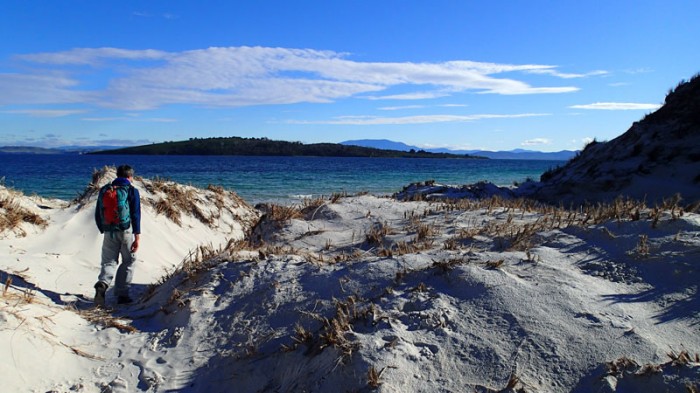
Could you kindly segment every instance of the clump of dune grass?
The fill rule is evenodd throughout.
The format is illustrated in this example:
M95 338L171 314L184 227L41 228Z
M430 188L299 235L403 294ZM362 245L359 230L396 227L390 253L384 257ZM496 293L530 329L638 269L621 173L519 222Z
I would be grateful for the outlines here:
M96 325L106 328L114 328L123 333L133 333L138 332L138 329L132 325L125 319L116 317L108 310L101 308L92 308L94 309L82 310L75 310L76 313L86 320Z
M149 286L143 298L144 301L148 300L155 294L157 289L161 287L166 283L176 278L179 281L173 285L175 289L183 283L191 280L197 277L202 273L220 262L216 257L222 255L224 251L223 249L216 249L211 245L200 245L189 252L175 269L166 273L153 284ZM176 301L181 297L174 293L170 295L169 304ZM232 247L235 242L230 241L227 247Z
M21 228L22 224L29 224L37 226L43 229L48 225L47 221L39 215L21 206L12 194L0 196L0 233L7 231L16 231L21 236L25 236L26 232Z
M165 215L169 219L179 225L182 223L181 218L182 212L193 216L201 222L208 225L212 224L214 220L211 215L206 215L199 206L203 202L199 200L197 191L192 188L187 188L174 182L161 178L157 177L148 182L144 183L146 188L152 193L161 195L159 199L152 203L156 213Z
M366 305L359 304L362 300L355 296L349 296L344 300L334 299L335 314L330 317L325 317L316 312L302 312L308 317L321 323L320 329L315 333L299 324L295 325L295 334L292 338L293 343L291 346L283 345L281 350L286 351L296 350L300 345L307 345L307 354L317 354L330 347L335 348L341 356L337 362L341 362L351 357L359 345L348 338L348 334L351 330L354 323L361 320L367 320L374 316L376 310L373 302Z
M101 183L105 177L108 173L112 172L116 175L116 167L104 166L103 168L97 169L98 168L93 169L93 172L91 177L91 181L85 189L80 193L71 201L71 205L75 204L80 209L86 206L88 200L93 196L99 193L101 187Z
M374 389L378 388L381 384L382 383L380 380L383 373L386 369L386 367L385 367L378 371L376 369L374 366L370 366L368 370L367 379L367 383L369 387Z

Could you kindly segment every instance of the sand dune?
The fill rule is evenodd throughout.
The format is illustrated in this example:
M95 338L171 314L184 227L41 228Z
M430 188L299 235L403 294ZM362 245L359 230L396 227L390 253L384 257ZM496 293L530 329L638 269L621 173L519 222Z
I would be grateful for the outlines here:
M46 222L25 222L0 234L2 280L7 281L0 304L3 389L8 391L149 392L366 391L406 392L469 391L584 392L685 391L700 386L700 301L698 295L700 248L700 216L669 205L664 209L647 209L629 201L572 213L526 201L496 197L454 202L401 201L368 195L334 197L305 202L304 206L261 206L255 211L234 195L215 188L203 190L145 178L136 182L144 198L142 248L134 282L139 299L134 305L93 309L89 300L99 268L100 237L92 221L95 196L88 191L82 200L69 204L27 196L2 188L0 194ZM161 200L168 198L181 214L167 217ZM94 181L97 186L114 176L108 172ZM178 205L177 197L190 202Z

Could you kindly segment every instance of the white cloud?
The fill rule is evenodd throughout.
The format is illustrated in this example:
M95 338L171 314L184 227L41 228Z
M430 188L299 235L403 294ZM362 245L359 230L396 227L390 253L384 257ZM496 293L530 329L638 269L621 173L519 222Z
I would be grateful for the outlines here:
M131 117L124 116L120 117L95 117L83 118L80 120L86 121L99 122L103 121L107 122L120 121L125 121L148 122L154 122L165 123L176 122L179 120L172 118L149 118Z
M89 65L96 66L109 59L118 60L159 60L168 57L168 53L163 51L149 49L145 50L133 50L105 47L101 48L78 48L62 52L44 53L20 55L16 56L18 59L31 62L38 63L60 65Z
M640 103L632 103L610 102L599 102L594 104L576 105L570 106L569 108L577 109L600 110L656 110L662 106L658 104Z
M563 78L582 77L586 74L567 74L557 71L555 66L530 64L520 65L457 61L437 63L389 62L360 62L351 60L343 53L305 49L254 47L217 47L177 52L169 52L151 49L137 50L104 47L100 48L77 48L67 51L20 55L15 58L36 68L29 74L26 65L18 74L0 74L0 104L55 103L77 102L105 107L129 110L147 110L170 104L187 104L230 107L256 105L302 103L323 103L351 97L388 100L416 100L436 98L469 91L506 95L529 94L554 94L578 91L575 86L533 86L521 80L501 77L503 73L537 73ZM105 87L93 88L98 78L104 78L97 84ZM75 66L92 67L89 71ZM402 93L392 93L399 88Z
M383 107L377 108L378 110L391 111L399 110L414 109L419 109L427 107L423 105L406 105L404 106L397 106Z
M552 143L552 140L551 140L547 138L535 138L533 139L527 140L521 143L522 146L533 146L544 145L548 145Z
M398 110L415 109L419 109L426 108L432 106L422 105L405 105L401 106L396 106L380 107L376 109L380 110L391 111ZM439 105L435 105L431 107L454 108L459 108L466 107L469 105L463 104L443 104Z
M87 111L83 110L62 110L40 109L28 109L24 110L10 110L2 111L2 113L15 114L19 114L26 115L34 117L61 117L84 113Z
M545 74L565 79L583 78L587 77L608 75L610 72L602 70L597 70L586 73L564 73L560 72L553 68L546 68L544 69L535 69L527 70L526 73L537 74Z
M416 124L441 123L468 122L485 119L510 118L517 118L541 116L546 116L549 114L527 113L522 114L507 114L503 115L495 114L487 114L465 115L461 116L455 115L427 115L417 116L395 117L354 116L339 117L331 120L310 121L298 120L288 120L287 123L292 124L317 124L340 125L393 125Z
M444 107L467 107L470 105L466 104L442 104L437 106Z
M439 92L417 92L411 93L390 95L380 96L367 96L363 98L371 100L422 100L439 98L448 96L451 94L444 92Z

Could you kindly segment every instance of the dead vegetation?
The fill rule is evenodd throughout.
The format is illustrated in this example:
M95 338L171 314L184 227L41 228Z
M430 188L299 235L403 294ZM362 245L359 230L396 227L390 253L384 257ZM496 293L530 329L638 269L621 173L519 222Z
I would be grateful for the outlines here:
M194 217L201 222L210 226L215 222L215 214L207 214L200 206L213 202L213 206L220 207L219 212L224 206L224 202L222 197L221 190L214 188L212 192L214 196L206 200L200 199L200 192L194 188L189 188L168 180L156 177L149 182L144 183L147 190L153 194L158 196L158 200L152 200L146 199L147 203L150 203L158 214L163 214L169 219L178 225L182 225L181 216L183 212Z
M690 351L684 350L677 352L670 350L667 354L669 361L661 364L653 364L647 363L641 366L635 361L627 357L622 357L606 364L606 374L616 378L647 377L656 374L662 374L670 369L675 369L685 367L689 367L691 363L700 364L700 354L691 355ZM697 391L698 386L694 384L690 385L686 384L686 387L689 392Z
M333 299L335 314L330 317L326 317L315 311L305 311L301 313L313 321L320 322L320 328L315 331L299 324L295 325L295 334L292 338L292 345L282 345L282 351L287 352L297 350L301 344L307 347L306 354L317 354L329 347L336 349L340 355L339 362L349 359L355 351L359 348L359 344L348 337L354 323L363 320L372 320L376 310L373 303L363 304L362 300L353 295L348 297L344 300ZM378 381L381 374L380 372L375 380Z
M22 224L28 224L36 226L42 229L46 227L49 223L43 217L23 207L16 198L13 192L9 192L4 195L0 195L0 233L7 231L14 231L20 236L26 236L26 231L22 228Z

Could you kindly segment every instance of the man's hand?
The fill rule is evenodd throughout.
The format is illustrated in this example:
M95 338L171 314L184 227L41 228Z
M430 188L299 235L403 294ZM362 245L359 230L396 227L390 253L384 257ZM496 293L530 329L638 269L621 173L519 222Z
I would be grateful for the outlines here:
M131 252L134 253L138 250L139 246L139 242L140 234L135 234L134 236L134 240L131 246Z

